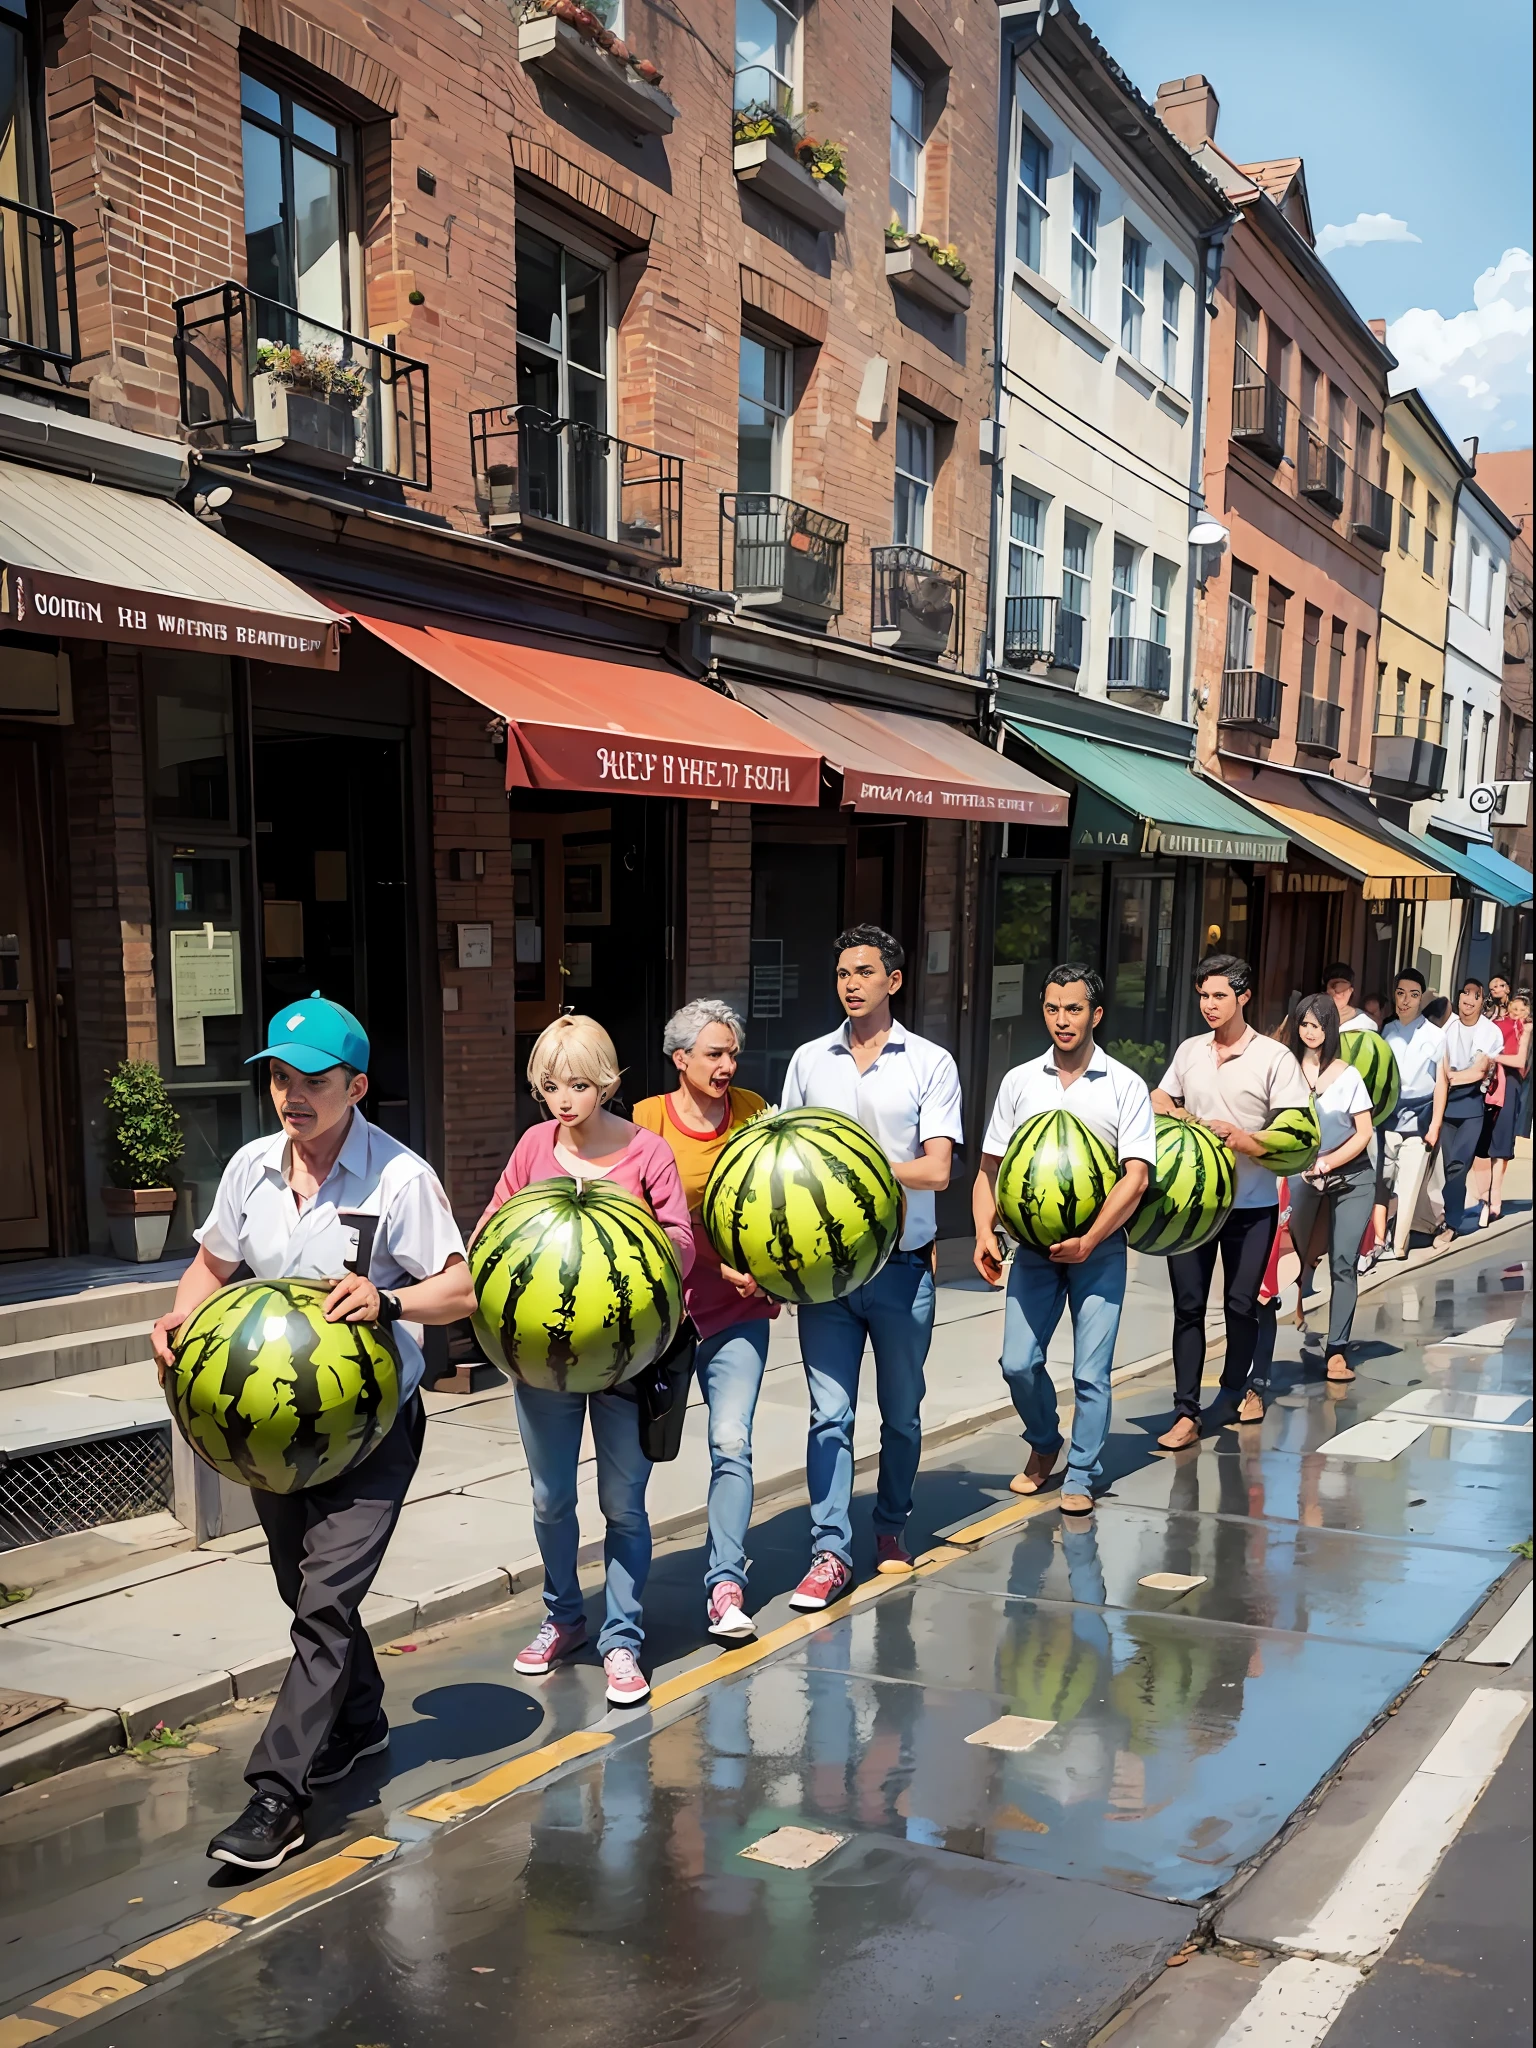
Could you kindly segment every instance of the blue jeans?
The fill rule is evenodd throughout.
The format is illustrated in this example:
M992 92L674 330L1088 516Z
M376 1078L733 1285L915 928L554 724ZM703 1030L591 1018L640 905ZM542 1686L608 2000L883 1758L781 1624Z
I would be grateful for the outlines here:
M806 1477L811 1500L813 1553L829 1551L852 1567L850 1510L854 1471L853 1444L857 1392L866 1338L873 1344L881 1428L878 1482L873 1522L877 1534L900 1535L911 1512L913 1486L921 1454L920 1408L925 1391L924 1368L932 1334L935 1305L934 1285L927 1252L896 1252L872 1280L836 1302L802 1307L797 1313L811 1408Z
M1126 1285L1127 1253L1124 1234L1116 1231L1079 1265L1056 1264L1022 1245L1015 1251L1007 1290L1002 1370L1032 1450L1055 1451L1061 1444L1057 1395L1046 1362L1046 1353L1065 1306L1070 1305L1074 1340L1073 1372L1075 1409L1064 1493L1088 1494L1102 1470L1102 1455L1111 1422L1111 1369Z
M706 1591L725 1579L744 1586L747 1580L746 1539L753 1503L751 1448L753 1418L766 1365L770 1322L760 1318L730 1326L699 1342L695 1360L697 1378L707 1404L711 1474L708 1497L709 1562L705 1580Z
M578 1576L577 1478L584 1419L590 1413L596 1456L599 1504L605 1519L606 1616L597 1643L602 1655L622 1646L638 1653L643 1640L641 1598L651 1564L652 1538L644 1499L652 1465L640 1447L637 1404L621 1394L581 1395L518 1385L514 1386L518 1423L530 1470L536 1538L545 1569L544 1597L550 1617L565 1627L581 1623L585 1609Z

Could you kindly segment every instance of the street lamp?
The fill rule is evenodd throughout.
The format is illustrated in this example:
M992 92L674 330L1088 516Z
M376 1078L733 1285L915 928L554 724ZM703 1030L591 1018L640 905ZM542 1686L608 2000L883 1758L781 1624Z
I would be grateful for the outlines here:
M1188 535L1188 544L1196 557L1195 579L1203 589L1207 581L1216 573L1220 555L1230 544L1230 531L1207 512L1198 516Z

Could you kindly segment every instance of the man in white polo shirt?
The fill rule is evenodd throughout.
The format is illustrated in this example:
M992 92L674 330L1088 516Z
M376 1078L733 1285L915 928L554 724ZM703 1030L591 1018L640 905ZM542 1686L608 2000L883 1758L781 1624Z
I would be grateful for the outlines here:
M836 983L847 1021L829 1036L801 1045L789 1063L781 1106L833 1108L855 1119L880 1143L905 1194L906 1214L900 1245L874 1279L835 1302L800 1307L797 1320L811 1406L807 1467L812 1523L812 1562L789 1604L800 1610L819 1610L841 1595L852 1581L851 1509L855 1407L865 1340L873 1345L882 1434L874 1524L879 1570L898 1573L912 1568L903 1540L921 1448L920 1412L933 1324L936 1195L948 1186L954 1145L963 1139L961 1091L956 1063L945 1049L904 1029L891 1013L891 999L902 986L904 953L899 941L876 925L846 929L837 939Z
M1111 1418L1111 1369L1125 1291L1127 1256L1124 1228L1144 1194L1156 1154L1154 1121L1147 1085L1137 1074L1101 1051L1092 1035L1103 1017L1103 983L1096 970L1071 961L1050 969L1040 998L1051 1051L1006 1073L987 1130L973 1193L977 1270L992 1287L1001 1281L1001 1257L997 1235L996 1177L1009 1143L1025 1119L1043 1111L1066 1109L1104 1142L1121 1164L1121 1175L1089 1229L1041 1254L1021 1244L1015 1252L1006 1300L1002 1370L1031 1451L1024 1471L1011 1482L1013 1492L1037 1493L1053 1473L1062 1444L1056 1391L1045 1358L1064 1306L1070 1306L1074 1340L1075 1417L1060 1507L1065 1514L1090 1514Z
M1369 1013L1355 1006L1355 973L1348 963L1340 962L1327 967L1324 976L1324 990L1334 1002L1339 1014L1339 1027L1341 1035L1357 1031L1376 1032L1379 1027Z
M1386 1156L1395 1169L1396 1221L1391 1246L1383 1245L1382 1257L1405 1260L1419 1200L1440 1136L1450 1084L1444 1032L1422 1015L1426 986L1423 975L1410 967L1399 972L1394 987L1395 1018L1384 1027L1383 1038L1393 1051L1399 1074L1399 1102L1384 1134ZM1385 1238L1385 1215L1377 1234Z
M1437 1245L1450 1242L1454 1235L1469 1234L1479 1227L1478 1216L1465 1206L1466 1182L1481 1134L1485 1104L1484 1089L1504 1047L1502 1033L1484 1014L1486 991L1481 979L1467 976L1458 993L1455 1011L1444 1026L1446 1060L1449 1068L1442 1145L1446 1229L1436 1241Z

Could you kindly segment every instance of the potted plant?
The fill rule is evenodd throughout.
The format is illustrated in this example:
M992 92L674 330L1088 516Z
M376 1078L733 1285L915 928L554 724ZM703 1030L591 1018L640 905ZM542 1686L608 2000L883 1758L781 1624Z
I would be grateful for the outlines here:
M970 286L971 276L955 245L940 243L936 237L907 229L894 215L885 232L887 252L895 253L914 246L922 250L937 267L944 271L962 286Z
M368 393L368 377L362 366L342 358L334 345L309 347L259 339L256 350L256 373L252 380L251 407L257 441L280 440L302 444L314 458L330 466L348 467L356 458L357 413Z
M139 1264L161 1257L177 1196L168 1172L184 1151L183 1125L157 1067L145 1061L124 1060L109 1076L104 1102L107 1115L106 1168L110 1184L101 1190L115 1256Z

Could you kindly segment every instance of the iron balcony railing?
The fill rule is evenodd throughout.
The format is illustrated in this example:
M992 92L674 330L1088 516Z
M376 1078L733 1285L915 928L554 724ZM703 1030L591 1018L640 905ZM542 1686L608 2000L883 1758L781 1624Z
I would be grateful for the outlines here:
M1231 438L1273 465L1283 460L1286 445L1288 402L1282 389L1246 351L1237 349L1232 404Z
M1298 702L1296 744L1298 748L1335 757L1341 752L1342 705L1304 692Z
M1336 517L1343 509L1348 465L1344 453L1310 422L1303 419L1298 422L1297 451L1298 482L1301 494Z
M1351 521L1353 537L1374 548L1385 550L1391 545L1392 533L1393 499L1388 491L1356 471L1353 480L1353 500L1351 508Z
M1109 657L1107 684L1110 689L1142 692L1162 698L1168 698L1171 682L1171 650L1167 645L1136 637L1112 636L1109 642Z
M1004 663L1014 667L1029 667L1042 662L1053 668L1076 672L1081 668L1085 620L1081 614L1064 608L1058 596L1014 595L1005 600L1004 631Z
M52 366L66 382L70 368L80 360L72 224L64 219L11 198L0 196L0 362L26 372L32 366Z
M918 655L950 658L963 666L966 576L962 570L911 546L895 545L871 550L871 639L875 645Z
M432 483L428 367L390 347L341 330L229 280L175 302L182 420L199 444L277 453L310 466L367 473L424 489Z
M1227 670L1223 675L1219 717L1220 726L1249 732L1272 739L1278 737L1283 686L1280 680L1254 668Z
M591 425L526 405L480 409L469 415L472 464L477 504L492 534L599 542L602 552L623 559L665 567L681 563L683 459L620 440Z
M721 493L720 574L722 586L733 589L744 607L773 610L814 623L826 623L843 609L843 571L848 525L817 510L770 492Z

